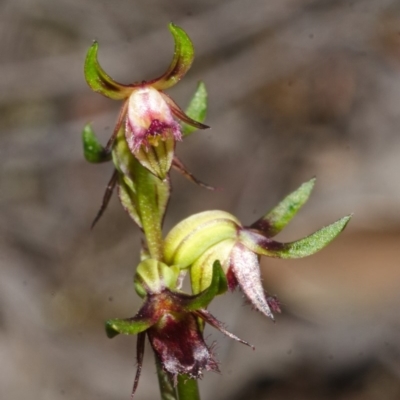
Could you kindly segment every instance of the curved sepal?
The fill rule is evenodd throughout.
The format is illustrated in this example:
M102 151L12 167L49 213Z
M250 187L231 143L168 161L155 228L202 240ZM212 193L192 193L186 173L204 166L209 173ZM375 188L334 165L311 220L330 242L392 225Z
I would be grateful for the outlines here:
M91 163L101 163L106 162L111 160L111 154L106 152L104 147L101 144L95 134L90 124L86 124L82 132L82 139L84 154L86 160Z
M218 259L213 264L211 284L204 290L195 296L190 296L190 299L187 299L183 305L183 308L187 311L193 311L201 309L206 308L216 295L224 293L227 289L227 283L225 274Z
M188 125L192 126L196 129L209 129L209 126L206 125L191 118L187 115L185 113L177 104L172 98L165 93L162 92L161 94L168 105L173 115L178 119Z
M331 224L300 240L288 243L280 243L265 237L255 232L243 230L240 234L240 242L257 254L272 257L287 259L302 258L313 254L321 250L340 234L346 226L352 216L349 215Z
M201 81L200 81L192 98L188 106L185 111L186 115L190 118L198 122L202 123L205 121L207 110L207 105L208 95L205 84ZM198 129L192 125L183 122L181 123L182 129L182 134L184 137L189 135Z
M194 58L194 47L189 37L183 29L171 23L170 23L168 27L174 39L175 44L174 55L171 63L166 72L161 76L149 82L153 87L159 90L168 89L174 85L187 73L191 66Z
M272 237L279 233L293 218L308 199L315 184L315 177L307 182L303 183L299 188L290 194L268 213L250 226L252 229L256 229L260 231L268 237Z
M157 321L155 321L150 318L146 318L132 317L134 318L122 319L111 319L106 321L105 325L106 333L109 338L112 338L118 335L118 334L133 335L143 332L153 325Z
M85 77L88 84L92 90L114 100L119 100L127 98L132 91L132 88L117 82L107 75L100 65L97 58L98 47L98 43L95 41L89 49L86 56L84 71Z

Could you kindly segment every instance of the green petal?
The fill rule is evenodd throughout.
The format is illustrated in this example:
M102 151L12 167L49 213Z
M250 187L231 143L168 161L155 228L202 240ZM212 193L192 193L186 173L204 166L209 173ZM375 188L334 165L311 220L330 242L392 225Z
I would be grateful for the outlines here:
M208 96L206 88L204 83L200 81L194 94L186 110L185 109L185 114L192 119L201 123L205 121L207 110L207 100ZM187 136L197 130L198 128L188 124L184 122L181 123L182 128L182 132L183 136Z
M82 134L82 138L84 154L85 159L89 162L94 163L100 163L112 160L111 159L111 154L106 154L104 147L100 143L97 138L90 124L86 124L84 128Z
M309 181L304 183L295 191L290 194L265 216L261 218L251 225L251 228L259 230L268 237L273 237L283 229L292 219L309 198L315 182L315 177Z
M213 263L213 270L211 283L209 287L195 296L191 296L190 300L183 307L188 311L192 311L204 308L206 308L216 295L224 293L227 289L227 283L225 274L218 259Z
M88 50L85 62L84 71L86 80L91 89L109 98L117 100L125 99L130 95L132 88L117 82L107 75L100 65L97 58L98 47L98 43L94 42L92 46Z
M241 232L240 237L241 242L252 251L260 255L275 257L286 259L302 258L313 254L321 250L343 231L352 216L349 215L331 224L304 238L294 242L288 243L280 243L272 240L250 231L245 231Z
M190 68L194 57L194 49L191 40L183 29L171 23L169 25L169 29L173 36L175 44L174 54L172 62L166 72L160 77L149 82L154 88L161 90L168 89L177 83L187 72Z
M106 333L109 338L112 338L119 334L134 335L144 331L150 327L155 323L151 319L147 319L134 317L127 319L111 319L107 321L105 325Z

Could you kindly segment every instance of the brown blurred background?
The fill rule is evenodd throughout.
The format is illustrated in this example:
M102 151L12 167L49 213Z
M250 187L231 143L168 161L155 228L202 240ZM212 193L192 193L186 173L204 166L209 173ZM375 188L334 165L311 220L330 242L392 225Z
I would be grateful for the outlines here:
M137 264L140 235L115 198L95 230L89 229L112 171L111 165L90 165L83 160L80 135L83 125L91 120L104 143L110 135L120 104L92 93L86 85L82 72L85 53L94 38L100 42L99 58L106 71L117 80L127 82L151 78L163 72L171 58L174 45L166 26L170 20L186 29L196 46L196 61L186 78L169 93L184 107L201 78L209 89L210 108L207 122L213 129L195 134L177 147L179 156L200 179L225 189L212 194L174 174L174 192L165 228L196 211L222 208L235 214L245 223L250 223L305 180L317 175L317 184L311 200L279 239L294 240L352 211L355 218L336 242L316 256L297 261L262 260L265 288L283 302L283 312L275 325L250 309L239 292L217 299L211 311L227 323L230 330L257 346L254 352L208 329L207 341L217 340L216 352L221 364L222 375L207 373L200 386L204 399L271 400L330 399L351 400L400 399L399 291L400 287L400 6L397 0L223 0L217 1L107 0L1 0L0 5L0 355L0 398L37 400L128 399L135 367L135 338L106 339L102 325L106 318L132 316L140 303L132 288L133 267ZM137 399L158 399L156 379L151 354L148 350Z

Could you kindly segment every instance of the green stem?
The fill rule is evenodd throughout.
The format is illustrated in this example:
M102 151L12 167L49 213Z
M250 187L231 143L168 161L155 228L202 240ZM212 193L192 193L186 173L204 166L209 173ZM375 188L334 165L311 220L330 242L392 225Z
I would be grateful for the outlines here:
M177 393L173 383L170 378L161 367L161 366L158 360L156 358L156 367L160 390L162 400L178 400Z
M198 381L194 379L191 379L184 375L179 375L178 378L177 391L179 400L200 400L200 396L198 386Z
M151 173L138 163L137 162L136 174L137 200L141 221L150 255L153 259L162 260L162 245L163 241L162 234L162 219L158 205L155 200L157 197L157 188L154 179L158 179L149 174Z

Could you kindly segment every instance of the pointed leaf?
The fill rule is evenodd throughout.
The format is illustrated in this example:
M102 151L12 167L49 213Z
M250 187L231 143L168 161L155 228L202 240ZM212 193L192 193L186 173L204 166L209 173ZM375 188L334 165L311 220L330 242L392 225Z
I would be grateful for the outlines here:
M115 81L107 75L100 65L97 58L98 47L98 43L94 42L87 52L84 69L85 78L92 90L112 99L119 100L127 98L132 91L131 87L119 83Z
M82 139L84 152L84 156L87 161L93 163L99 163L106 162L111 160L111 154L108 154L97 138L90 124L86 124L82 132Z
M243 244L257 254L272 257L276 257L286 259L302 258L313 254L321 250L333 240L345 228L351 217L351 214L327 226L304 238L294 242L286 243L279 243L254 232L248 231L244 231L240 233L240 239Z
M139 334L137 333L143 332L153 325L155 322L150 319L141 318L137 317L126 319L111 319L107 321L105 325L106 333L109 338L112 338L119 334L132 335Z
M292 219L309 198L315 182L315 177L309 181L304 183L295 191L290 194L265 216L261 218L251 225L251 228L259 230L268 237L273 237L283 229Z
M191 40L183 29L171 23L169 25L169 29L174 38L175 46L173 59L167 71L160 77L149 82L155 89L163 90L171 87L177 83L187 72L190 68L194 58L194 49Z
M196 91L189 104L186 110L186 115L192 119L201 123L205 121L207 110L207 100L208 94L204 83L200 81L198 84ZM182 132L183 136L187 136L197 130L197 128L191 125L182 122Z
M225 292L227 289L227 284L225 274L218 259L213 263L213 270L211 283L209 287L195 296L191 296L183 307L188 311L192 311L204 308L206 308L216 295Z

